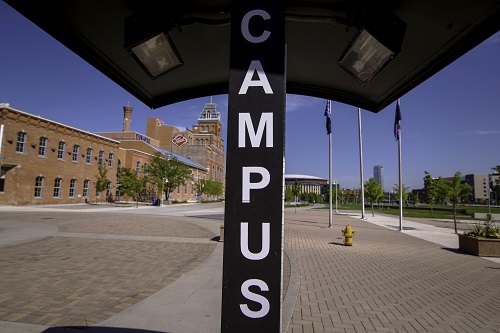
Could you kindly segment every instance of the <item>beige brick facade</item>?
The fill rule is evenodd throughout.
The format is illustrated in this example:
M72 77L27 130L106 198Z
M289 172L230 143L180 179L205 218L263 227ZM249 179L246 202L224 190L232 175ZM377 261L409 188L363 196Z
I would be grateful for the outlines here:
M107 178L111 180L111 186L115 187L119 141L100 136L11 108L4 103L0 108L0 124L3 125L2 148L0 158L1 170L0 193L0 205L28 205L51 204L82 203L87 199L91 201L96 200L95 185L99 162L104 164L108 172Z
M91 133L12 108L7 104L0 104L0 124L2 128L0 158L0 205L22 205L67 204L101 201L109 198L115 200L134 200L122 195L117 188L117 173L120 167L142 172L144 167L155 152L173 156L189 167L191 171L191 180L175 189L171 194L171 199L179 201L195 201L201 199L196 190L196 184L199 179L217 179L223 183L223 169L224 153L217 148L222 143L212 138L209 145L194 145L192 150L184 151L184 146L174 151L165 149L165 140L172 143L171 133L177 133L175 128L160 135L158 139L130 130L132 107L124 107L124 132ZM103 164L107 171L107 177L111 182L110 189L100 194L95 189L99 164ZM149 186L142 199L148 201L157 197L158 190ZM170 139L165 139L164 134Z
M225 184L225 164L224 141L222 138L222 123L220 119L220 114L217 110L215 103L206 103L198 119L198 125L194 125L191 129L187 129L183 131L174 126L166 124L161 119L155 118L148 118L147 123L146 135L159 141L159 147L188 158L200 164L208 169L208 178ZM178 146L172 143L172 138L180 134L187 140L185 144Z
M157 146L151 144L150 142L156 142L156 140L145 136L136 132L121 133L123 132L107 132L98 134L110 138L121 139L118 155L118 166L121 168L128 168L140 173L148 162L149 164L149 159L157 152L170 156L170 152L163 150ZM181 185L170 194L170 200L185 201L193 202L201 199L196 190L196 182L200 179L206 179L208 174L206 168L193 161L180 155L173 154L172 156L178 159L190 168L192 177L185 185ZM148 186L143 198L150 200L157 197L158 189ZM116 191L115 198L124 201L130 201L134 198L127 197Z

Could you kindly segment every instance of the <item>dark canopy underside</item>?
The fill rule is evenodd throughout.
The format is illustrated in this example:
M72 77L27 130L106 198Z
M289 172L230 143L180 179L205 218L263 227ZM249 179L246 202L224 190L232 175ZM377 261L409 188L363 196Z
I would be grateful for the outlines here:
M287 93L306 95L331 99L377 112L489 37L500 29L500 2L496 0L449 0L445 1L427 0L374 1L328 0L310 1L286 1ZM231 1L217 0L149 1L117 0L60 0L42 1L4 0L7 3L150 107L155 108L188 99L228 92ZM400 53L366 85L362 85L338 65L338 60L367 17L380 18L383 13L392 13L406 23L406 29ZM152 80L125 49L125 18L137 17L134 33L161 30L167 32L176 47L184 65Z

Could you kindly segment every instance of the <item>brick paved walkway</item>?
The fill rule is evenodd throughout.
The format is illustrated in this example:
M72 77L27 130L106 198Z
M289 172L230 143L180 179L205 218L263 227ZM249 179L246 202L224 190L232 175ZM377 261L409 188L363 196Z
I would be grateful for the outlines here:
M0 320L51 326L86 326L98 323L142 300L174 281L197 266L211 254L216 245L210 240L214 235L206 229L174 218L137 216L126 218L122 215L86 213L28 213L24 214L3 212L0 218L4 220L13 219L56 225L62 232L35 241L0 247ZM156 241L158 236L173 237L182 237L183 242ZM143 236L141 240L127 239L129 235ZM114 236L110 238L97 239L88 236L95 236Z
M423 332L444 333L461 332L500 333L500 263L460 253L448 242L436 242L441 233L434 233L428 241L412 236L429 232L423 225L408 225L409 230L403 233L387 227L390 223L379 216L370 223L345 215L334 215L333 228L328 228L328 210L298 209L285 211L285 244L294 266L287 269L293 280L300 269L300 288L286 333L359 332ZM130 310L141 320L140 328L172 332L192 332L183 326L167 330L160 327L177 318L165 319L165 313L158 317L137 305L159 290L165 291L165 286L181 285L182 277L204 265L220 272L222 260L214 260L212 266L203 261L216 252L219 259L223 251L214 251L215 245L212 239L220 222L211 220L209 229L202 227L209 223L202 218L142 215L149 212L134 211L130 213L17 212L2 211L0 221L38 224L50 227L46 237L33 241L0 247L0 322L17 333L16 328L7 323L28 323L50 326L75 325L97 325L107 318L118 318L110 325L116 327L133 327L118 319ZM349 223L356 230L353 247L344 247L341 230ZM200 306L220 309L219 285ZM199 326L199 332L216 332L219 315L214 312L210 328ZM181 323L203 322L185 310ZM178 306L170 296L162 299L162 304ZM24 332L42 332L45 326L37 326ZM207 276L194 274L192 284ZM288 295L294 295L294 288L289 286ZM167 210L156 210L160 214L167 214Z
M328 210L298 210L296 214L287 210L285 222L285 242L295 258L301 272L301 283L297 302L286 333L357 332L467 332L500 332L500 264L469 255L395 231L345 216L335 215L333 228L328 228ZM356 231L352 248L343 246L341 229L350 223Z

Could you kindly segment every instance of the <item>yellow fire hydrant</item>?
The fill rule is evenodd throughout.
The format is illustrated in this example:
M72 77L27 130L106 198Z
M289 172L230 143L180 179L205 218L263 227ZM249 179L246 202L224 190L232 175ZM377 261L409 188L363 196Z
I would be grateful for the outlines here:
M352 246L352 239L354 235L355 232L350 225L347 225L345 229L342 230L343 234L345 237L344 244L347 246Z

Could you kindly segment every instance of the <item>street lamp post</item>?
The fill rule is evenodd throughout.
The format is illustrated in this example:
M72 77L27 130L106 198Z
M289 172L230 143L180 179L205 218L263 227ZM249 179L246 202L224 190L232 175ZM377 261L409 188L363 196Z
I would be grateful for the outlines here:
M166 184L168 184L168 179L166 178L164 178L162 184L162 188L161 201L161 205L163 208L164 196L165 195L164 186Z
M337 182L337 180L334 180L335 190L335 212L338 212L338 199L337 192L338 190L337 185L338 187Z
M488 213L491 214L491 195L492 191L490 187L489 191L488 204Z

